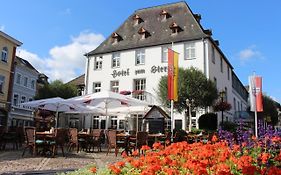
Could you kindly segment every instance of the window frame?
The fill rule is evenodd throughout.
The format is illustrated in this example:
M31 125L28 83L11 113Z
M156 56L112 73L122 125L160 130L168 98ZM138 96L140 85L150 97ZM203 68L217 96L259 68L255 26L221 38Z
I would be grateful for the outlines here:
M94 58L94 70L102 70L103 56L98 56Z
M4 94L5 78L5 76L1 75L0 76L0 94Z
M24 76L24 79L23 86L28 87L28 77L26 76Z
M101 91L101 87L101 82L93 82L93 93L96 93ZM99 87L98 87L94 85L98 85L99 83L100 85Z
M196 43L194 42L187 42L189 43L184 43L184 60L192 60L196 59Z
M111 66L113 68L119 68L120 66L120 60L121 56L120 52L116 52L112 54L112 58L111 63L112 61Z
M19 106L19 97L20 97L19 94L15 93L13 94L13 104L12 104L13 106ZM15 102L15 96L17 96L17 98ZM16 102L16 103L15 103Z
M172 45L164 45L166 46L162 46L161 49L161 63L167 63L168 61L168 49L171 49L172 47ZM163 58L166 57L166 59Z
M220 60L220 69L221 73L225 72L223 70L223 57L221 55Z
M26 96L22 95L20 99L20 103L22 103L26 102L26 98L27 100ZM23 100L24 98L24 102Z
M216 63L216 59L215 48L214 46L211 46L211 53L212 63L215 64Z
M137 49L135 52L135 64L136 66L141 65L145 65L145 58L146 52L145 54L145 49Z
M119 92L119 81L117 80L112 80L114 81L110 81L110 91L117 93ZM116 82L117 84L118 85L115 84Z
M7 48L6 46L2 48L1 55L1 61L7 63L8 61L8 46Z
M134 79L133 82L133 87L134 91L145 91L146 89L146 78L141 78L137 79ZM141 94L135 94L133 95L135 99L136 97L137 99L145 101L146 99L146 97L144 93L139 93ZM138 81L138 86L137 84Z
M36 82L35 79L31 79L30 84L31 89L35 89L35 87L36 83L34 82Z
M20 85L21 83L21 79L22 75L19 73L17 73L16 82L16 84Z

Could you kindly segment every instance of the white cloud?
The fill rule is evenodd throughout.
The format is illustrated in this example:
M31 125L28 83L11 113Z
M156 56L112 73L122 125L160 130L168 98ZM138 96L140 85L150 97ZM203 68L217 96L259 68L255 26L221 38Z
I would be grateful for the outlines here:
M30 52L26 50L22 49L16 54L19 56L27 60L40 72L45 74L49 77L51 81L54 80L59 79L66 82L80 75L85 72L85 67L86 59L84 55L85 53L90 51L96 48L104 39L103 35L87 32L81 32L77 37L71 37L71 43L63 46L56 46L51 48L49 52L50 56L46 58L42 58L36 54Z
M5 30L5 26L4 25L0 25L0 31L4 31Z
M251 60L262 59L264 58L261 52L257 50L255 45L249 47L245 49L244 49L239 52L238 57L240 60L241 64L245 64L247 62Z

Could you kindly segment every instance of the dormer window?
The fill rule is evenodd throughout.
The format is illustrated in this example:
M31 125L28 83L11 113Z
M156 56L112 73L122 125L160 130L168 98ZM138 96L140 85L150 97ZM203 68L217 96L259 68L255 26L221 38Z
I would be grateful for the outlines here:
M140 16L136 14L136 15L133 16L134 24L135 25L137 25L143 22L143 20Z
M145 29L142 27L141 27L138 32L141 36L141 39L144 39L150 36L149 32Z
M160 14L162 18L162 21L164 21L172 16L165 10L162 10Z
M176 34L182 31L181 27L179 26L174 22L170 25L170 29L172 30L172 34Z
M119 34L118 35L115 31L111 36L113 40L113 44L115 44L122 40L122 38Z

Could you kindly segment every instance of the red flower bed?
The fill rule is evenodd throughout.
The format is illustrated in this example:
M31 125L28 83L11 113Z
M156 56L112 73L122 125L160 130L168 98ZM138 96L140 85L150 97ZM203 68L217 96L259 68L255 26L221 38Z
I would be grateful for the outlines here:
M121 174L146 175L232 175L230 174L240 175L244 174L251 175L259 174L266 175L274 175L281 174L281 162L280 164L281 156L280 149L274 149L275 151L263 149L258 142L253 142L254 146L250 148L237 145L234 145L231 149L228 145L227 142L223 141L216 142L217 138L215 137L207 143L197 143L189 144L186 142L182 142L174 143L165 148L161 144L157 143L153 144L153 150L146 146L141 149L146 153L140 155L136 152L134 152L133 157L125 157L123 161L117 163L109 166L107 170L100 173L103 174L113 174L117 175ZM272 147L280 147L280 138L272 142Z

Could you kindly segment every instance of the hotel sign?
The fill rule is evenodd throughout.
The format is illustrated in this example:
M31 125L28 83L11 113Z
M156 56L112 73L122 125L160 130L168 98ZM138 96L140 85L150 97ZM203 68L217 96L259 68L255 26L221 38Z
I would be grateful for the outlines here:
M131 75L130 74L130 70L128 67L127 69L119 70L114 70L111 74L113 78L127 76ZM168 67L166 66L155 66L155 65L150 68L150 72L154 74L157 73L164 73L168 72ZM139 69L135 70L135 75L144 74L145 74L145 69Z

